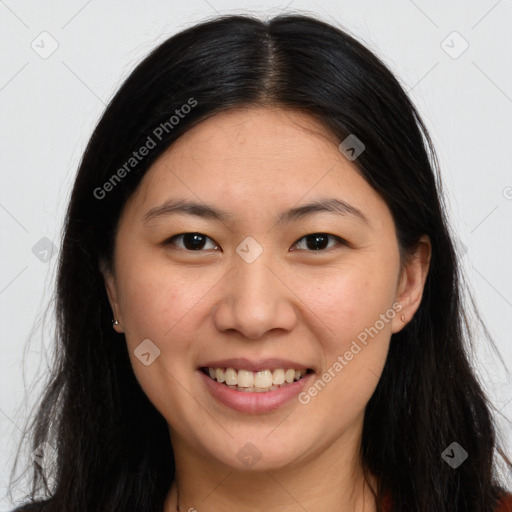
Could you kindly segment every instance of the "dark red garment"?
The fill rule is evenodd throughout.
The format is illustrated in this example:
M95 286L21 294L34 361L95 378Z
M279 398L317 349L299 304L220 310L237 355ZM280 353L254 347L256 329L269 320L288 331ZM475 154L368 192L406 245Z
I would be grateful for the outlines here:
M512 512L512 494L508 493L501 499L497 508L496 507L496 512ZM391 495L388 491L385 495L383 499L383 512L391 512L391 506L392 502Z
M512 512L512 494L508 494L504 496L500 502L500 505L496 512Z

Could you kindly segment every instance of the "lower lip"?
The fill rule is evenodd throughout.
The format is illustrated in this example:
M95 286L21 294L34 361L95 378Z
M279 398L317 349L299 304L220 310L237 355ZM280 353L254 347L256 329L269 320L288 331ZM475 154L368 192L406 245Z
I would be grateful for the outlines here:
M245 392L232 389L227 386L212 379L200 370L198 371L206 386L213 397L223 404L233 409L241 412L254 414L268 412L276 410L296 398L305 387L314 374L308 373L298 380L281 387L275 390L264 392Z

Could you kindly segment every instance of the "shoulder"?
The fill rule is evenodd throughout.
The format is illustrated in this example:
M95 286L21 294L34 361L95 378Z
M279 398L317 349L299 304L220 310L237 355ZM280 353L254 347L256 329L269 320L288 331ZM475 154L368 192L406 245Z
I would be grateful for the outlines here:
M512 512L512 493L508 493L503 496L499 502L496 512Z

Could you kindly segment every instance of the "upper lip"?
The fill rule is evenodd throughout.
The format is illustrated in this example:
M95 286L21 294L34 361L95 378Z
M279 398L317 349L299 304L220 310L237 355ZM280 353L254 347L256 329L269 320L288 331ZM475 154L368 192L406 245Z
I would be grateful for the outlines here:
M246 358L230 358L226 359L212 361L208 361L200 365L200 367L215 368L230 368L247 370L255 372L264 370L287 369L302 369L306 370L311 368L311 367L295 361L276 358L256 359L251 360Z

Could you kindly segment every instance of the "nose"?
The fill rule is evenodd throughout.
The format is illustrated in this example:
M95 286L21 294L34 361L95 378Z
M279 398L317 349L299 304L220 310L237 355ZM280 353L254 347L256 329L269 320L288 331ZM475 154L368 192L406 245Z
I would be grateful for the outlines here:
M217 329L224 332L231 331L237 331L247 339L259 339L267 333L274 330L280 330L291 331L297 323L296 298L293 292L286 284L285 276L275 267L271 268L269 259L264 253L250 264L235 254L231 270L228 274L221 289L221 294L214 308L214 321Z

